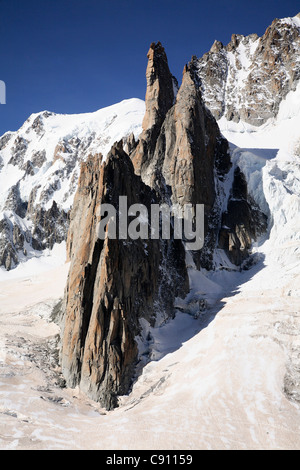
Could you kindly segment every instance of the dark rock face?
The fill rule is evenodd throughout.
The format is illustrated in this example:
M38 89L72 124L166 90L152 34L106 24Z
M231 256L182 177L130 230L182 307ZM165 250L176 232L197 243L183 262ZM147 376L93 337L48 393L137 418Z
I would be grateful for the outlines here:
M12 137L12 134L11 133L7 133L3 135L0 140L0 149L1 151L5 147Z
M65 241L69 223L69 214L59 209L54 201L50 209L46 210L42 207L36 208L32 216L32 226L30 231L21 224L13 223L5 214L0 221L0 266L4 266L6 270L10 270L16 266L19 262L20 254L27 256L27 250L30 248L40 251L47 248L52 249L55 244ZM12 187L9 196L7 200L5 209L18 216L23 217L28 214L27 209L27 203L25 203L19 198L18 189L18 185Z
M0 222L0 265L4 266L8 270L12 269L11 268L17 261L16 249L13 243L7 242L11 237L12 231L13 233L13 228L11 223L5 216Z
M31 160L33 167L36 167L41 168L44 163L45 163L46 159L46 154L45 150L41 151L37 151L33 153Z
M17 264L18 264L19 252L26 256L26 249L25 242L30 240L28 238L28 233L17 224L15 224L4 214L0 222L0 266L4 266L6 270L9 270ZM16 216L21 218L25 216L27 209L27 204L22 201L20 194L19 183L10 188L4 208L7 212L16 214Z
M55 244L65 241L69 226L69 214L63 210L59 209L55 201L53 201L51 208L47 210L41 207L35 209L32 219L33 224L32 235L32 245L35 250L42 250L48 248L52 249Z
M173 78L169 70L167 58L165 51L160 42L156 43L152 43L147 56L148 58L148 63L146 73L147 84L146 99L146 111L143 123L143 129L146 130L150 129L156 125L161 125L168 111L174 102L174 97Z
M45 210L44 205L51 197L55 189L60 187L59 176L65 177L69 170L68 163L57 177L56 181L50 183L47 189L42 192L38 201L37 194L40 187L38 182L33 188L27 201L21 197L20 187L27 178L35 175L36 168L41 168L46 160L46 150L33 151L31 160L27 160L28 141L23 137L17 136L14 140L10 152L11 156L8 163L23 173L17 183L8 190L1 208L1 214L0 235L1 239L0 248L0 266L4 266L8 270L14 268L22 257L27 256L28 250L42 250L53 247L55 243L59 243L66 240L69 223L69 213L58 206L54 199L50 208ZM35 119L28 131L34 130L40 137L43 130L41 116L47 117L51 113L44 113ZM12 138L12 134L5 134L0 140L0 150L5 148ZM0 170L2 160L0 156Z
M14 146L12 149L12 156L9 162L9 164L11 164L20 168L21 168L24 163L24 156L26 152L28 143L27 140L21 137L17 137L14 142Z
M63 371L68 385L72 387L77 385L91 397L109 409L117 406L117 396L128 392L137 360L138 351L135 338L140 332L139 319L144 318L153 324L158 314L163 312L165 318L172 316L175 296L186 295L188 291L188 280L185 262L185 253L181 241L167 240L142 240L98 238L97 231L101 204L109 203L118 208L120 195L127 196L128 206L137 203L144 204L150 210L150 203L158 203L154 192L135 175L132 163L120 145L116 145L100 167L99 156L92 157L83 165L72 212L68 240L68 248L71 264L65 297L65 312L61 359ZM82 221L82 213L86 215Z
M17 185L12 186L7 197L5 206L4 207L5 210L11 210L15 212L16 214L22 218L25 216L27 209L27 204L23 201L22 200L20 196L20 192L19 183L15 184Z

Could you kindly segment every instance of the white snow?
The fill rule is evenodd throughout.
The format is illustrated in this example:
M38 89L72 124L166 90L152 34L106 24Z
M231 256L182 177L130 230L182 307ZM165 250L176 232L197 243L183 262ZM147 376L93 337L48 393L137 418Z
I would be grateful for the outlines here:
M37 200L43 204L43 200L39 201L39 196L57 179L56 172L66 164L62 161L53 162L56 146L60 143L72 144L72 142L80 139L85 147L81 152L81 158L85 158L90 153L101 153L105 158L113 143L133 133L137 139L141 131L141 124L145 109L144 101L137 99L129 99L92 113L88 113L69 115L61 115L45 112L31 115L18 132L14 132L10 141L0 153L4 166L0 173L0 183L1 187L0 208L7 196L7 191L20 180L20 191L22 199L28 201L29 195L33 187L37 185L41 186L37 194ZM24 161L31 160L34 153L41 151L46 151L46 160L42 167L36 170L35 175L24 178L24 171L8 163L11 157L11 151L15 144L15 137L26 139L27 145ZM66 191L69 189L68 184L70 179L79 169L80 161L76 161L72 174L64 177L62 183L51 198L51 203L54 198L58 205L68 210L70 206L70 199L65 200ZM69 152L59 153L66 163L76 156L76 146L70 148ZM43 129L40 135L36 133L32 125L38 117L42 121ZM45 118L45 113L49 114Z
M48 271L53 268L63 265L66 260L66 244L67 243L63 242L59 244L55 244L52 250L48 249L41 251L35 251L33 257L29 259L23 259L17 267L10 271L6 271L3 267L0 267L0 281L8 281L21 278L28 276L30 277L34 272L34 275L38 276L43 273Z
M278 117L260 128L254 128L243 123L219 122L223 133L231 143L233 165L239 164L248 181L250 194L269 214L269 232L252 247L258 261L249 271L223 270L196 272L190 262L191 291L186 300L178 299L176 319L153 329L145 321L139 345L144 365L150 356L151 360L140 372L130 394L120 398L120 408L108 413L76 390L62 389L53 386L47 392L45 372L28 358L25 340L33 347L58 334L58 327L49 321L50 309L63 294L68 268L59 254L41 258L40 275L37 267L26 263L17 269L26 277L17 277L9 273L0 273L0 415L0 448L5 449L166 449L297 450L300 446L300 413L299 400L289 400L283 391L287 373L299 371L300 253L300 167L297 151L300 115L299 86L282 103ZM196 316L195 301L207 301L208 309ZM294 375L296 387L300 377Z
M46 210L50 209L55 201L60 210L69 211L72 206L80 171L81 162L85 160L89 154L101 154L104 160L112 146L115 142L128 137L132 132L137 140L142 129L141 125L145 110L145 102L138 99L129 99L92 113L65 115L54 114L47 111L31 115L19 130L11 134L10 140L0 151L0 220L4 218L8 221L17 223L24 233L31 233L32 219L29 215L22 219L12 210L8 211L7 202L8 196L12 188L17 185L22 203L30 202L33 207L42 207ZM41 163L35 163L30 174L25 174L26 162L33 162L38 154L42 159ZM27 258L33 251L27 242L26 246ZM11 162L12 156L19 161ZM19 260L23 256L20 251L18 255ZM19 146L18 152L13 151ZM7 138L10 133L4 134Z
M284 18L280 20L282 24L292 25L297 27L300 28L300 18L299 14L293 17L290 17Z

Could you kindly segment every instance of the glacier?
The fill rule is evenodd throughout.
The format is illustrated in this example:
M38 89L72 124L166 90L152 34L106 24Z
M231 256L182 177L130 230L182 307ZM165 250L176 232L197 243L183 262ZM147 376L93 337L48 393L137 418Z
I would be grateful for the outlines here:
M241 271L229 263L221 249L215 252L217 270L196 270L191 259L188 259L191 290L186 299L176 302L176 317L155 328L144 322L142 334L139 338L140 368L130 394L120 397L120 407L109 413L78 391L60 387L55 352L59 329L53 319L53 311L64 292L69 265L65 263L65 242L57 243L43 250L35 250L26 245L30 258L20 255L19 265L9 271L0 268L0 445L2 449L163 449L298 450L300 445L300 342L299 338L300 248L300 82L280 103L277 114L258 127L242 121L234 122L222 116L218 121L222 134L230 141L232 172L238 164L245 176L251 196L268 215L268 231L253 244L250 265ZM67 211L71 205L78 173L76 144L82 145L85 153L102 151L104 158L112 142L132 133L138 138L144 113L144 101L133 99L96 112L83 115L65 116L44 112L32 116L17 133L6 133L0 141L1 213L25 232L32 229L32 221L5 207L10 188L18 185L21 201L29 202L31 190L35 187L37 200L48 211L55 198L62 209ZM239 50L241 64L240 85L249 63L242 45ZM17 154L13 164L9 163L17 137L22 161ZM284 25L300 26L299 16L282 20ZM37 165L31 172L23 166L35 154ZM257 45L254 36L250 53L254 55ZM228 195L229 181L224 181L223 192ZM75 177L73 189L69 187L70 174Z
M62 257L59 263L60 245L55 248L51 262L51 250L37 264L26 269L26 262L10 272L2 272L0 287L1 322L0 345L0 440L2 448L11 449L166 449L298 449L300 444L299 338L299 233L300 173L298 147L300 113L295 99L299 92L298 88L283 101L278 117L255 131L244 123L218 122L224 135L230 140L233 164L239 164L245 173L252 196L267 208L270 214L268 232L253 247L254 265L247 271L225 270L196 272L190 265L191 294L185 303L179 304L175 319L153 330L146 323L139 350L153 359L145 364L129 395L120 398L120 408L108 413L76 390L62 389L49 384L45 372L48 343L59 333L50 317L56 301L62 296L68 269ZM209 308L198 316L194 314L193 303L195 299L206 299ZM30 358L30 351L35 347L35 363ZM15 295L22 287L22 297Z

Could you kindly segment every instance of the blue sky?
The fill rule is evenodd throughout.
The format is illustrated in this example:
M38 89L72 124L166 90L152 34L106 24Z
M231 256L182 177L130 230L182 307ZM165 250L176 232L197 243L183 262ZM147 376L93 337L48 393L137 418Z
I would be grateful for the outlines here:
M0 80L5 81L7 89L5 105L0 105L0 135L9 130L17 130L31 113L47 110L59 113L77 113L94 111L125 99L134 97L145 99L145 72L147 61L146 55L151 42L160 40L166 50L171 71L180 82L183 68L193 55L201 56L208 51L215 39L228 43L232 33L247 34L253 33L262 34L275 17L295 16L300 10L299 0L254 0L250 1L232 0L204 0L125 0L0 0Z

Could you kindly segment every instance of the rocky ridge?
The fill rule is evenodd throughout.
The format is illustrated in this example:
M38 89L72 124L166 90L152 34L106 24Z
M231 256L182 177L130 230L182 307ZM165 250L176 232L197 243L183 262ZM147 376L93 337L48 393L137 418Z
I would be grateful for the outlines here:
M66 239L71 268L63 305L63 339L61 357L65 377L71 386L78 385L94 399L101 401L108 409L117 405L118 395L128 392L139 356L136 340L141 331L142 320L155 324L173 317L175 297L189 291L187 272L192 263L194 269L240 269L247 266L252 244L267 228L267 217L249 193L245 177L240 167L230 159L229 147L218 126L218 119L241 121L257 126L276 116L280 104L290 90L294 90L299 80L299 62L298 57L300 20L298 15L293 18L275 20L262 37L234 35L227 47L217 41L202 59L193 58L184 68L181 87L170 72L165 51L161 43L152 43L148 53L146 102L128 100L95 113L79 116L61 116L46 112L31 116L17 133L6 133L0 140L0 181L2 191L0 201L0 265L10 270L22 259ZM113 200L116 205L119 195L126 195L132 202L140 202L141 194L147 207L153 202L160 204L203 204L205 208L204 247L199 251L187 253L184 241L143 240L125 241L106 239L102 244L97 237L96 230L101 204ZM87 215L83 225L82 213Z
M254 215L261 212L254 202L250 204L242 175L236 171L234 176L227 142L221 135L214 117L204 105L191 64L185 66L181 85L176 96L164 49L160 43L152 43L148 55L146 105L142 134L137 142L127 145L128 156L121 141L113 146L104 164L100 155L92 156L82 165L78 188L71 213L71 221L67 244L71 264L63 306L61 361L64 375L70 388L79 385L80 389L109 409L117 406L119 395L128 393L140 358L137 340L142 330L142 319L155 326L175 315L175 298L187 296L189 290L185 240L141 239L111 239L108 235L110 221L107 226L105 240L99 239L97 229L101 204L109 203L118 208L119 196L127 196L129 205L142 202L150 210L150 205L164 203L168 205L203 204L205 208L205 237L203 250L191 253L197 269L214 269L216 261L214 255L219 243L219 236L224 209L231 226L223 227L222 248L237 266L248 256L252 238L265 229ZM233 234L226 246L226 231ZM247 205L246 213L240 205ZM238 201L236 206L231 200Z
M21 261L40 254L42 250L53 248L54 244L66 240L69 224L69 214L77 187L81 162L86 160L90 153L102 152L104 158L116 139L135 139L140 134L142 118L144 114L144 104L141 100L131 99L92 113L73 115L61 115L45 111L31 116L17 132L9 132L0 138L0 265L9 270L13 268Z
M127 197L128 206L137 203L142 203L150 210L150 205L158 202L154 192L136 175L130 158L124 151L121 143L115 145L102 165L100 155L92 157L82 166L78 190L75 197L68 239L68 251L71 262L70 270L63 307L64 311L62 353L62 369L68 385L72 387L77 385L91 397L109 409L117 405L117 396L128 392L138 356L137 344L134 338L141 332L140 319L144 318L153 325L172 317L174 300L178 296L185 296L188 292L188 278L185 262L184 248L180 240L132 239L112 239L106 235L104 240L98 238L97 226L100 220L100 204L110 203L118 208L120 195ZM84 224L82 220L83 212L85 216Z
M218 243L221 226L223 235L227 232L227 240L222 239L219 246L224 249L232 262L238 265L247 258L252 241L266 229L266 218L241 184L234 184L234 196L230 194L230 185L238 179L232 175L234 171L230 160L228 142L224 139L214 118L203 102L201 91L198 86L198 76L195 72L193 61L184 67L181 85L175 97L170 86L172 76L167 65L166 55L161 53L161 44L149 46L147 76L158 76L158 69L163 71L162 77L160 91L163 96L169 95L168 104L161 113L155 113L156 118L147 119L147 113L151 113L150 109L159 109L159 96L156 91L157 83L147 80L146 112L143 124L143 131L136 147L130 155L137 174L141 175L142 180L156 191L162 200L171 204L203 204L205 208L205 237L203 249L193 255L197 268L213 269L215 249ZM154 70L155 57L157 62L161 59L165 65ZM227 214L227 225L224 221L223 211ZM246 205L246 211L241 208L242 203Z
M268 119L276 117L280 103L291 90L295 90L296 85L300 78L300 61L299 57L300 37L300 13L292 18L275 19L261 38L254 34L247 36L239 34L233 34L231 40L226 46L216 40L209 51L201 58L193 57L192 61L194 69L197 75L205 104L217 120L223 117L230 121L239 122L240 120L255 126L259 126L265 123Z

